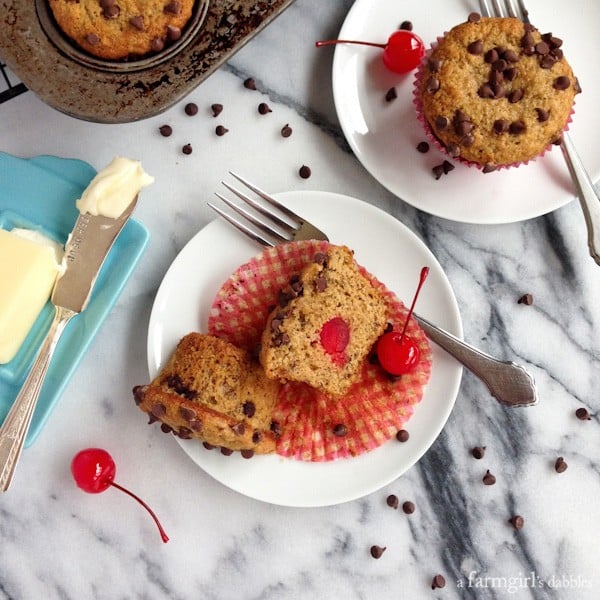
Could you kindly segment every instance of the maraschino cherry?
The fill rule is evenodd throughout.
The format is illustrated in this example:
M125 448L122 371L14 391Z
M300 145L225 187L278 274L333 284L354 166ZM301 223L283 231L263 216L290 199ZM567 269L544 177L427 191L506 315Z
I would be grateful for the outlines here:
M112 486L122 491L132 497L144 507L152 517L158 528L163 542L167 543L169 539L155 514L143 500L125 488L114 482L116 468L114 460L107 451L99 448L87 448L77 453L74 457L71 464L71 471L77 486L87 493L100 493Z
M383 61L385 66L393 72L403 74L408 73L417 67L425 53L425 49L423 41L416 35L410 31L406 30L398 30L392 33L385 44L352 40L331 40L317 41L315 45L319 47L341 43L350 44L357 44L383 48Z
M421 270L419 283L410 308L407 315L402 332L395 331L391 331L382 335L377 342L376 351L377 357L382 368L388 373L392 375L397 376L411 372L418 365L420 358L420 351L418 346L412 338L406 335L407 326L413 312L416 301L422 287L429 272L429 268L424 266Z

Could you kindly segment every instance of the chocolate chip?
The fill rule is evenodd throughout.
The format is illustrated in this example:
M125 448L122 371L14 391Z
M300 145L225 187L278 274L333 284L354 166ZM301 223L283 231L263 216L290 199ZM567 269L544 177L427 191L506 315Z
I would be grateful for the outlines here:
M547 55L550 51L550 46L544 41L542 41L537 43L534 47L536 53L540 55Z
M131 26L140 31L144 31L145 29L143 16L141 15L138 15L130 17L129 21L128 21Z
M189 421L189 425L192 430L198 432L202 430L202 422L198 419L196 418Z
M517 53L512 49L508 49L502 53L502 58L508 62L510 63L514 63L519 61L519 58Z
M478 96L485 99L492 99L495 97L495 93L492 87L489 83L484 83L484 84L480 86L477 92Z
M486 447L474 447L471 452L472 456L477 459L481 459L483 458L485 453Z
M191 430L185 427L180 427L176 433L177 436L181 439L190 439L192 438L192 434Z
M526 31L526 32L520 41L520 44L522 48L533 48L535 45L535 41L533 36L531 32L530 31Z
M225 127L222 125L217 125L215 129L215 134L220 137L226 134L229 130Z
M120 13L120 8L118 5L114 4L112 5L104 8L102 13L105 18L110 19L118 17Z
M337 423L333 428L333 434L338 437L343 437L347 435L348 431L347 426L342 423Z
M524 524L524 520L522 516L518 515L515 515L509 519L508 522L512 525L515 530L521 530Z
M387 505L393 509L397 509L399 505L399 500L397 496L393 494L387 496L386 501Z
M566 76L559 76L554 80L553 85L554 89L561 90L565 90L569 88L570 84L570 79Z
M138 385L133 387L132 392L133 392L134 400L136 405L140 405L143 401L148 387L147 385Z
M250 449L244 449L240 451L243 458L248 459L252 458L254 455L254 450Z
M456 158L460 155L460 149L458 145L454 143L450 142L446 147L448 153L451 157Z
M494 48L493 48L489 50L484 54L484 61L489 64L493 64L494 63L499 59L499 55L498 51Z
M467 49L469 53L474 55L478 55L482 54L483 50L483 43L481 39L478 39L468 44Z
M427 63L430 71L433 72L438 72L443 62L439 59L433 58L429 58Z
M410 436L408 431L403 429L399 430L396 434L396 439L400 442L407 442Z
M431 589L443 588L446 584L445 578L440 574L436 574L433 578L431 585Z
M153 39L151 43L151 47L152 51L157 52L161 52L164 48L164 41L161 37L157 37Z
M291 136L292 134L292 128L288 125L290 124L287 124L283 126L281 130L281 136L285 138L287 138Z
M443 174L447 174L456 168L453 164L446 160L444 160L442 164Z
M588 411L587 409L582 407L583 408L578 408L575 412L576 417L580 420L591 420L591 416Z
M172 42L176 41L180 39L182 34L182 30L178 27L173 25L168 25L167 28L167 39Z
M245 431L245 424L244 422L240 422L233 425L231 427L232 431L237 435L244 435Z
M433 94L433 93L437 92L440 88L440 81L436 77L430 76L432 77L429 77L426 83L426 91Z
M446 130L449 126L450 122L448 118L443 116L437 116L435 120L435 124L436 128L440 131Z
M180 406L179 409L179 413L180 415L185 421L190 422L195 419L197 415L196 415L195 411L184 406Z
M505 119L497 119L493 124L493 129L496 134L502 134L507 132L509 128L509 122Z
M509 133L516 135L522 134L525 131L526 127L524 122L519 120L520 121L515 121L510 124L509 127Z
M208 450L211 450L215 448L216 446L213 445L205 441L206 442L202 442L203 447Z
M253 432L252 436L252 440L254 444L259 444L263 437L263 434L259 431L257 430Z
M552 68L557 61L557 58L553 55L552 54L548 54L548 55L542 57L539 62L541 68L544 69L548 69Z
M228 448L222 447L220 449L221 454L225 456L230 456L232 453L233 455L233 450Z
M325 253L321 252L317 252L314 256L313 258L313 262L319 265L321 265L326 266L326 265L328 261L328 255Z
M494 475L488 470L487 470L482 480L485 485L493 485L496 483L496 479Z
M541 108L536 108L535 110L537 114L537 118L538 122L546 122L549 118L549 111Z
M178 15L181 11L181 5L179 1L174 0L165 5L164 10L164 12L169 14Z
M243 83L244 87L250 90L255 90L257 89L256 84L254 79L250 77L250 78L245 79Z
M322 292L326 290L328 286L328 283L326 278L324 275L320 274L315 280L315 288L317 292Z
M198 112L198 107L196 103L190 102L185 105L184 110L187 116L195 116Z
M264 102L261 102L258 106L258 110L259 114L264 115L265 115L272 112L272 111L268 104Z
M413 502L409 501L405 501L402 506L402 509L405 514L413 514L415 510L415 506Z
M423 154L428 152L430 148L429 143L425 142L427 141L422 141L417 144L416 148L418 152L423 153Z
M511 103L516 103L520 101L524 96L524 92L523 89L514 89L508 94L507 98L510 104Z
M527 293L523 295L517 300L518 304L532 305L533 303L533 297L531 293Z
M242 405L242 410L243 414L250 418L251 418L255 415L256 409L255 404L251 401L247 401Z
M432 169L433 174L436 180L439 180L444 173L443 164L438 164L440 165L435 165Z
M163 404L159 402L154 402L151 408L151 413L154 417L159 418L165 415L166 413L166 408Z
M183 154L190 155L193 151L192 145L188 143L183 146L182 149Z
M385 97L386 102L390 102L396 99L397 97L397 93L395 87L392 87L386 92Z
M304 179L309 179L312 173L311 168L305 165L302 165L299 170L299 176Z
M170 426L165 423L161 423L161 424L160 428L163 433L167 434L172 432L173 430Z
M479 13L475 12L471 12L468 16L468 22L472 23L476 23L480 21L481 20L481 16Z
M216 116L220 115L223 110L223 105L219 103L214 103L211 105L212 115L214 117L218 117Z
M482 172L485 174L493 172L497 170L498 166L494 164L490 163L486 163L482 168Z
M378 559L382 556L386 549L386 547L382 547L377 545L373 545L370 549L370 553L373 558Z
M555 469L557 473L562 473L567 470L568 466L566 462L563 457L558 457L555 462Z
M281 436L282 432L281 427L279 423L275 421L272 421L270 425L270 429L273 434L277 438Z
M87 33L84 39L89 45L94 46L98 45L100 43L100 39L99 36L94 33Z
M413 24L411 21L407 20L406 20L402 22L399 27L400 30L412 31L413 29Z
M503 72L503 76L506 81L513 81L516 77L518 74L518 68L514 67L506 68Z

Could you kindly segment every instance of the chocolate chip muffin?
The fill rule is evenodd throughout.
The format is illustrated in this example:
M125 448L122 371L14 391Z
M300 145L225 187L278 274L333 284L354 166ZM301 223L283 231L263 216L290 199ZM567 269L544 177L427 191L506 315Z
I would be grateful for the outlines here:
M186 24L191 18L195 0L48 0L57 24L63 32L85 51L97 57L112 60L134 58L161 51L166 45L179 39Z
M133 390L134 399L139 408L150 415L150 423L161 421L163 432L171 432L183 439L196 438L216 447L247 452L269 453L275 450L277 428L272 422L272 416L279 390L279 384L267 378L257 361L247 352L217 337L195 333L190 333L182 338L168 362L155 379L148 385L135 386Z
M487 173L501 166L510 166L528 161L543 153L551 144L559 141L570 118L575 95L581 90L570 66L563 56L562 41L550 33L541 35L537 29L514 18L484 18L472 13L467 22L455 27L438 41L422 64L416 78L415 102L426 129L450 156L478 165Z
M280 294L279 305L270 313L262 338L259 358L267 376L284 382L289 381L303 382L330 395L343 395L357 379L363 362L386 326L386 304L381 290L375 288L364 275L348 247L331 245L326 253L317 252L313 262L306 266L299 275L292 278L289 284Z

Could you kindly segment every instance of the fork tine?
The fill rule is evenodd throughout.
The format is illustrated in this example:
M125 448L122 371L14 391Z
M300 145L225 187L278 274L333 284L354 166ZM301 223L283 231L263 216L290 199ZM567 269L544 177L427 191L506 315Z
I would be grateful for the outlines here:
M244 202L252 207L259 213L266 217L273 222L279 227L288 233L292 233L296 231L294 227L282 220L275 214L248 196L222 180L222 184ZM244 211L244 216L250 219L250 215ZM232 203L226 202L233 208L236 208Z
M492 5L495 16L500 17L505 17L506 15L498 0L491 0Z
M209 202L208 201L207 205L241 232L248 237L266 247L273 247L275 244L246 226L218 207Z
M229 173L240 182L251 190L267 202L276 208L298 225L302 225L305 221L301 217L280 203L271 196L256 186L235 173L230 171Z
M492 15L492 13L489 7L488 2L487 0L479 0L480 11L482 16L487 17L493 16Z

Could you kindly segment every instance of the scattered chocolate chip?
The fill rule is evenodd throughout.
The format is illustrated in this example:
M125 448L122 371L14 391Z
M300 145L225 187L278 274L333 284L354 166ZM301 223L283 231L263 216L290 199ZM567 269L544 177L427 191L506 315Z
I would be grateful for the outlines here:
M444 173L443 164L438 164L440 165L435 165L432 169L433 174L436 180L439 180Z
M170 426L165 423L161 423L161 424L160 428L163 433L167 434L172 432L173 430Z
M509 519L508 522L512 525L515 530L521 530L524 524L524 520L522 516L518 515L515 515Z
M555 469L557 473L562 473L567 470L568 466L566 462L563 457L558 457L555 462Z
M248 459L252 458L254 455L254 450L250 449L244 449L240 451L243 458Z
M467 51L471 54L475 55L479 55L482 54L483 50L483 43L481 39L479 39L470 43L467 47Z
M575 78L574 87L576 93L578 94L582 92L582 89L579 81L578 78Z
M496 483L496 479L494 475L488 470L487 470L482 480L485 485L493 485Z
M165 5L164 10L164 12L169 14L178 15L181 11L181 5L179 1L174 0Z
M509 127L509 133L515 135L517 135L521 134L525 131L526 127L525 123L523 121L519 120L520 121L515 121L510 124Z
M403 429L398 431L396 435L396 439L400 442L404 443L404 442L408 441L408 440L410 436L408 431Z
M499 58L499 54L497 50L493 48L489 50L484 54L484 61L487 63L492 64L496 62Z
M192 431L189 429L185 427L180 427L176 434L180 439L191 439L192 437Z
M373 558L378 559L382 556L386 549L386 547L382 547L377 545L373 545L370 549L370 553Z
M460 148L458 145L451 142L451 143L448 144L446 148L448 153L451 157L456 158L460 155Z
M211 450L215 448L215 446L207 442L202 442L203 447L208 450Z
M222 125L217 125L215 129L215 134L220 137L226 134L229 130L225 127Z
M229 449L230 448L221 447L220 450L221 454L227 456L231 456L229 455L233 454L233 450Z
M533 303L533 297L531 293L527 293L523 295L517 300L518 304L532 305Z
M508 49L502 53L502 58L508 62L510 63L514 63L519 61L519 59L518 55L515 51L511 49Z
M536 53L540 55L547 55L550 51L550 46L544 41L539 41L534 47Z
M521 39L520 44L522 48L534 48L535 44L535 41L533 36L531 32L527 31Z
M485 453L486 447L474 447L471 452L472 456L477 459L481 459L483 458Z
M340 424L336 424L333 428L333 434L338 437L342 437L346 436L348 432L347 427L342 423L338 423Z
M413 514L415 510L415 506L413 502L409 501L405 501L402 505L402 509L405 514Z
M265 115L272 112L272 110L267 103L263 102L261 102L258 106L258 110L259 114L264 115Z
M430 148L429 143L425 142L427 141L422 141L417 144L416 148L418 152L422 153L426 153L428 152Z
M524 93L523 89L517 89L513 89L508 95L507 98L510 104L511 103L516 103L520 101L524 97Z
M189 155L191 154L193 150L191 144L188 143L183 146L182 149L183 154Z
M159 37L157 37L152 40L151 45L151 50L155 52L159 52L163 50L165 44L163 39Z
M171 126L166 124L159 127L159 131L162 136L164 137L168 137L173 134L172 133L173 131Z
M442 166L443 172L445 174L447 174L456 168L453 164L446 160L444 160L441 166Z
M557 57L553 54L548 54L540 58L539 64L541 68L544 69L549 69L558 61Z
M393 509L397 509L399 505L399 501L397 496L393 494L387 496L386 501L387 505Z
M250 77L246 79L243 83L244 87L250 90L255 90L257 89L256 84L254 79Z
M168 25L167 28L167 39L172 42L176 41L180 39L182 34L182 30L178 27L173 25Z
M406 20L402 22L399 27L400 30L412 31L413 29L413 24L411 21L407 20Z
M436 77L430 76L432 77L429 77L426 83L426 91L433 94L433 93L437 92L440 88L440 81Z
M129 24L136 29L140 31L144 31L145 29L143 16L141 15L135 15L137 16L132 16L129 20Z
M537 114L537 118L538 122L544 122L548 120L549 118L549 111L541 108L536 108L535 110Z
M233 425L231 427L232 431L237 435L244 435L246 427L244 422L240 422Z
M569 88L570 84L570 79L566 76L559 76L554 80L553 85L554 89L561 90L565 90Z
M493 129L496 134L502 134L507 132L509 128L509 122L505 119L497 119L493 124Z
M244 415L250 418L251 418L255 415L256 409L255 404L251 401L247 401L243 404L242 409L242 411Z
M287 124L283 126L281 130L281 136L285 138L291 137L293 129Z
M327 278L322 274L320 274L315 280L315 288L317 292L322 292L326 290L328 286Z
M496 171L498 168L498 166L491 163L487 163L483 166L482 171L485 175L486 174Z
M151 413L154 417L159 418L165 415L166 413L166 408L163 404L159 402L155 402L152 406L151 409Z
M517 76L519 71L518 68L514 67L509 67L511 68L507 68L503 73L503 76L506 81L513 81L516 77Z
M223 110L223 105L219 103L214 103L211 105L212 115L214 117L218 117L216 116L220 115Z
M591 416L588 411L587 409L582 407L583 408L578 408L575 412L576 417L580 420L591 420Z
M312 173L311 168L305 165L302 165L299 170L299 174L301 178L306 179L310 178L310 177Z
M396 99L397 97L397 93L395 87L392 87L386 92L385 97L386 102L390 102Z
M436 574L433 578L431 585L431 589L436 589L445 587L446 583L445 578L440 574Z
M187 422L189 422L196 418L196 414L193 410L188 408L184 406L180 406L179 409L179 415Z
M480 21L481 20L481 16L479 13L475 12L471 12L468 16L468 22L472 23L476 23Z
M98 45L100 43L100 39L99 36L94 33L87 33L84 39L89 45L94 46Z
M442 116L438 116L435 120L435 125L438 130L442 131L447 129L450 123L449 119L446 117Z
M439 59L433 58L429 58L427 63L430 71L435 72L439 71L440 68L443 62Z
M113 5L105 6L103 9L102 13L105 18L109 19L118 17L120 13L120 7L115 4L111 4Z
M495 97L495 93L493 88L492 87L489 83L483 83L479 88L477 92L478 96L485 99L492 99Z
M198 107L196 103L190 102L185 105L184 110L187 116L195 116L198 112Z
M134 398L135 404L139 406L143 402L145 394L147 390L148 386L146 385L135 385L132 390Z
M262 440L263 436L263 434L259 431L257 430L253 432L252 439L253 443L257 444Z

